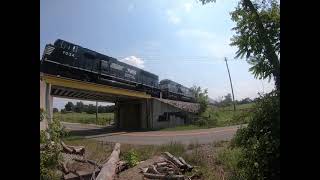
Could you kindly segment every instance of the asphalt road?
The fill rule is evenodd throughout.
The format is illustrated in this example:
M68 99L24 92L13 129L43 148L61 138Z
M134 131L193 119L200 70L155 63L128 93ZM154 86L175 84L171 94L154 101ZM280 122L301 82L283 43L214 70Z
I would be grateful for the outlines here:
M207 129L194 130L180 131L154 131L136 132L120 131L116 131L111 127L104 127L93 125L88 125L72 123L63 123L65 127L69 130L71 134L80 136L84 136L86 138L93 138L105 142L116 142L128 144L132 144L147 145L147 144L156 145L165 144L173 142L177 142L185 144L196 143L205 144L212 143L217 141L226 140L230 140L234 135L236 131L240 126L235 126L223 127Z

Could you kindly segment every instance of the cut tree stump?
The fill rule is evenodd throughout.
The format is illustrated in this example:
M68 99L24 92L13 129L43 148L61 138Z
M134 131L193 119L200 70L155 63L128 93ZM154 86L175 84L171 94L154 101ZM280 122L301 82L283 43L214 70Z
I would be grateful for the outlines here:
M96 179L97 180L113 180L115 176L116 172L117 164L119 160L120 148L120 143L116 143L114 147L113 151L110 156L108 161L104 164L101 170Z
M182 157L177 158L179 159L181 163L182 163L186 166L188 171L191 171L193 168L193 166L192 166L185 161Z
M62 140L61 143L61 144L63 148L63 151L70 154L75 154L84 155L85 151L85 150L84 146L70 146L66 145Z
M185 165L178 160L180 159L178 159L168 152L163 153L167 156L167 158L180 168L183 168L187 166Z

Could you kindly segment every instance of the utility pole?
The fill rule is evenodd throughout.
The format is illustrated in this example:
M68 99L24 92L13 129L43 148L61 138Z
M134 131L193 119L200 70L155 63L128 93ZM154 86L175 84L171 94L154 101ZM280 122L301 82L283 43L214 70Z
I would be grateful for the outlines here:
M96 125L98 122L98 101L96 101Z
M236 109L234 95L232 83L231 77L228 65L226 56L225 59L225 60L228 72L229 76L230 83L232 92L233 100L234 111L236 111Z

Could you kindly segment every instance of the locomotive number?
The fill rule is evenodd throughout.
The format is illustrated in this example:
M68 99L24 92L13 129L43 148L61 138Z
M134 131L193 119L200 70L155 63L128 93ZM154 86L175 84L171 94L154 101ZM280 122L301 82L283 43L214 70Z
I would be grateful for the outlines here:
M65 55L72 57L75 57L75 54L65 51L61 52Z

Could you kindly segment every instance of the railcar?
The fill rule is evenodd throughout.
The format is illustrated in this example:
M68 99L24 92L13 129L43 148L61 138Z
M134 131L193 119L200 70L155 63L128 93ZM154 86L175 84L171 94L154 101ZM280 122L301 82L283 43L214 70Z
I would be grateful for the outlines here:
M161 80L159 86L162 93L162 97L168 99L180 100L194 102L195 100L194 94L192 93L190 89L178 83L168 79L163 79L165 80Z
M160 92L159 85L159 79L157 75L119 61L116 59L88 49L72 43L59 39L52 44L47 44L45 48L41 62L40 71L46 73L59 76L81 80L90 82L99 83L131 89L144 91L154 96L159 96Z

